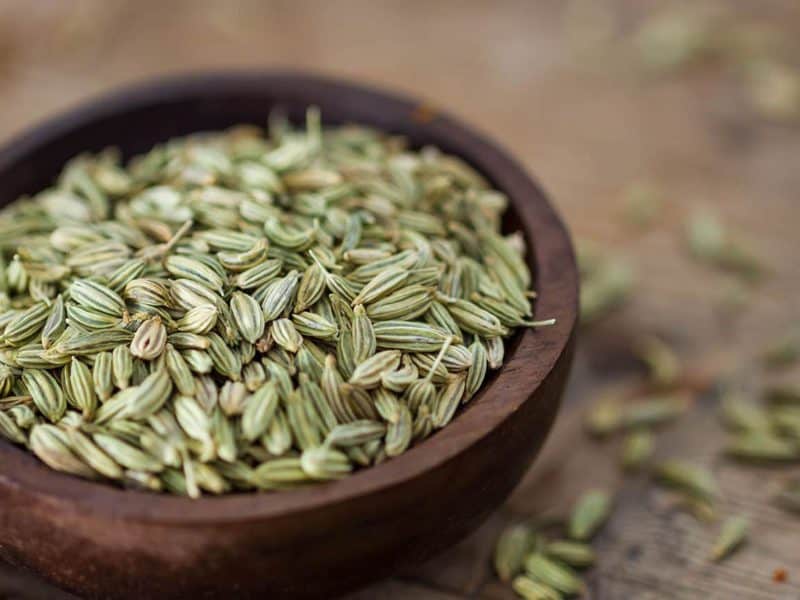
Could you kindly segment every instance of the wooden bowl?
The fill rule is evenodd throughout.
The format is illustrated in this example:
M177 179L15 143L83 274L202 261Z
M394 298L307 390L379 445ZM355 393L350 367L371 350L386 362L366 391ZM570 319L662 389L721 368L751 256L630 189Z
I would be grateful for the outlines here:
M180 77L132 87L45 123L0 149L0 206L50 185L66 160L79 153L118 145L128 157L170 137L247 122L264 124L271 109L280 105L298 121L309 104L320 106L325 123L359 122L407 136L415 146L431 143L468 161L512 199L506 226L524 231L538 291L536 318L557 317L556 326L518 333L507 349L505 364L449 426L401 456L337 482L277 493L247 493L195 500L119 489L54 472L24 451L0 440L0 555L13 564L31 568L59 586L89 598L173 598L206 597L327 598L351 590L446 549L475 529L509 494L537 454L554 421L571 362L577 311L577 269L567 232L540 189L511 157L468 127L413 100L330 79L291 73L231 73Z

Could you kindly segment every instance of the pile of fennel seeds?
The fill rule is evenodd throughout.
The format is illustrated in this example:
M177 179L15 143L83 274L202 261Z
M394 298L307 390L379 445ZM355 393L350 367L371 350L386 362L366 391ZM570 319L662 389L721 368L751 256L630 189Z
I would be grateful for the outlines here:
M501 235L500 220L508 199L462 161L432 148L410 151L402 139L359 126L322 129L318 111L310 108L303 131L274 118L267 133L250 126L170 140L123 166L115 150L76 158L66 165L54 186L30 198L22 198L0 213L0 435L27 448L52 469L132 487L192 496L238 490L271 490L344 477L351 471L390 459L449 423L459 407L479 392L487 370L503 365L504 342L514 328L551 324L532 320L530 280L521 234Z

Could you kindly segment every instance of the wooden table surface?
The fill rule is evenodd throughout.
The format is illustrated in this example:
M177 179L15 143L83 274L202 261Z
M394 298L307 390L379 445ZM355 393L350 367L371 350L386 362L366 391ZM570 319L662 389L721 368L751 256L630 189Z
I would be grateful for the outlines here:
M711 467L721 483L723 512L749 513L753 523L752 542L723 564L711 566L705 558L717 531L675 510L643 477L622 477L616 465L617 445L587 439L581 429L581 408L606 385L641 373L628 347L642 333L663 336L693 368L735 373L755 387L763 375L751 365L761 347L800 319L800 278L797 205L800 192L800 126L767 120L753 108L739 69L718 58L659 76L643 73L630 39L642 20L679 4L647 0L521 1L289 2L72 2L5 0L0 5L0 140L86 97L142 77L197 68L240 66L297 67L389 86L420 97L479 126L518 156L549 192L576 237L591 240L628 260L638 275L635 295L623 310L584 332L563 412L542 456L504 507L466 541L430 563L351 596L348 600L512 598L513 594L493 579L488 561L496 535L507 522L547 510L565 511L584 488L599 486L618 491L615 514L598 539L599 565L588 574L592 598L800 599L800 521L769 505L773 482L793 471L732 466L718 455L723 435L710 396L699 397L695 410L658 436L658 457L690 457ZM770 264L770 277L753 291L751 303L733 316L719 309L732 278L688 261L681 240L684 219L697 205L712 208ZM769 39L788 39L790 59L800 56L795 40L800 33L800 4L795 0L699 2L728 27L740 25ZM648 180L664 191L665 205L655 228L635 232L620 219L621 197L634 180ZM28 576L0 566L0 598L57 598L56 592ZM773 583L775 569L786 569L787 582Z

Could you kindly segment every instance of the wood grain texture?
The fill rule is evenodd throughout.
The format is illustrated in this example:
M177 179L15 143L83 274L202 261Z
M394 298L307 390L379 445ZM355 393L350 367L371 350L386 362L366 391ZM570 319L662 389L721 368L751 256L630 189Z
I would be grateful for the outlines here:
M12 0L0 4L0 139L88 97L142 77L187 69L229 66L295 66L398 88L451 111L500 140L545 185L577 238L590 238L627 258L639 275L636 294L623 313L583 335L564 408L573 417L560 419L533 472L529 473L507 504L471 537L434 561L356 594L357 600L470 598L508 600L514 596L494 581L488 567L489 546L505 522L549 508L564 509L586 485L604 485L621 491L619 508L599 539L601 562L591 576L592 599L795 600L800 594L799 524L768 504L770 482L785 472L759 468L732 469L716 457L722 438L709 400L703 401L704 417L685 419L658 441L661 455L700 456L714 466L721 480L727 509L747 511L754 521L753 542L718 569L698 560L715 532L685 521L639 478L623 480L616 468L616 445L589 443L580 431L578 411L603 385L640 372L625 347L640 332L662 334L690 361L743 372L756 388L760 375L750 367L764 342L781 334L798 317L797 194L800 189L800 129L768 122L755 115L737 75L713 62L662 79L642 78L632 66L626 37L647 14L685 4L674 0L596 0L612 17L611 43L587 54L577 52L567 23L569 2L558 0L515 0L499 3L470 0L383 2L228 2L176 0L163 10L141 10L137 2L83 2L35 3ZM767 260L773 272L744 312L730 319L719 310L719 300L730 279L687 261L681 240L683 219L694 206L710 206ZM796 0L728 0L713 3L732 19L796 40L800 34L800 6ZM657 228L640 234L620 223L621 196L631 180L650 179L665 189L666 205ZM0 568L0 589L13 598L57 598L56 593L18 572ZM789 581L778 585L771 580L775 568L786 568Z

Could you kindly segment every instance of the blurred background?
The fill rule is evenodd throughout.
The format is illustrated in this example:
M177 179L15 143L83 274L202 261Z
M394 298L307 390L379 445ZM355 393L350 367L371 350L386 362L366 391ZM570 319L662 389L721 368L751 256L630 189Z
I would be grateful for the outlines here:
M0 0L0 144L33 124L121 84L175 72L236 67L303 69L394 89L416 96L433 109L455 114L489 135L515 155L544 186L581 247L589 295L575 372L563 413L544 456L505 508L472 538L437 561L365 591L359 598L511 598L513 593L492 579L488 558L498 530L509 521L548 508L565 509L587 485L619 489L618 511L600 540L600 564L589 576L594 598L797 598L800 594L800 522L769 506L765 472L729 469L715 460L722 434L707 400L684 423L659 437L659 452L689 452L715 467L728 505L752 513L759 534L751 550L714 569L702 559L712 533L670 510L641 479L622 478L614 462L615 446L586 439L579 426L582 406L605 385L641 375L642 363L631 349L642 336L655 336L672 347L693 377L735 372L751 386L767 376L754 366L765 345L800 323L800 269L797 262L800 189L800 3L796 0L671 0L367 1L137 1ZM33 579L0 565L0 598L56 597ZM733 257L709 256L707 244L723 238ZM787 571L786 581L774 581L777 568Z

